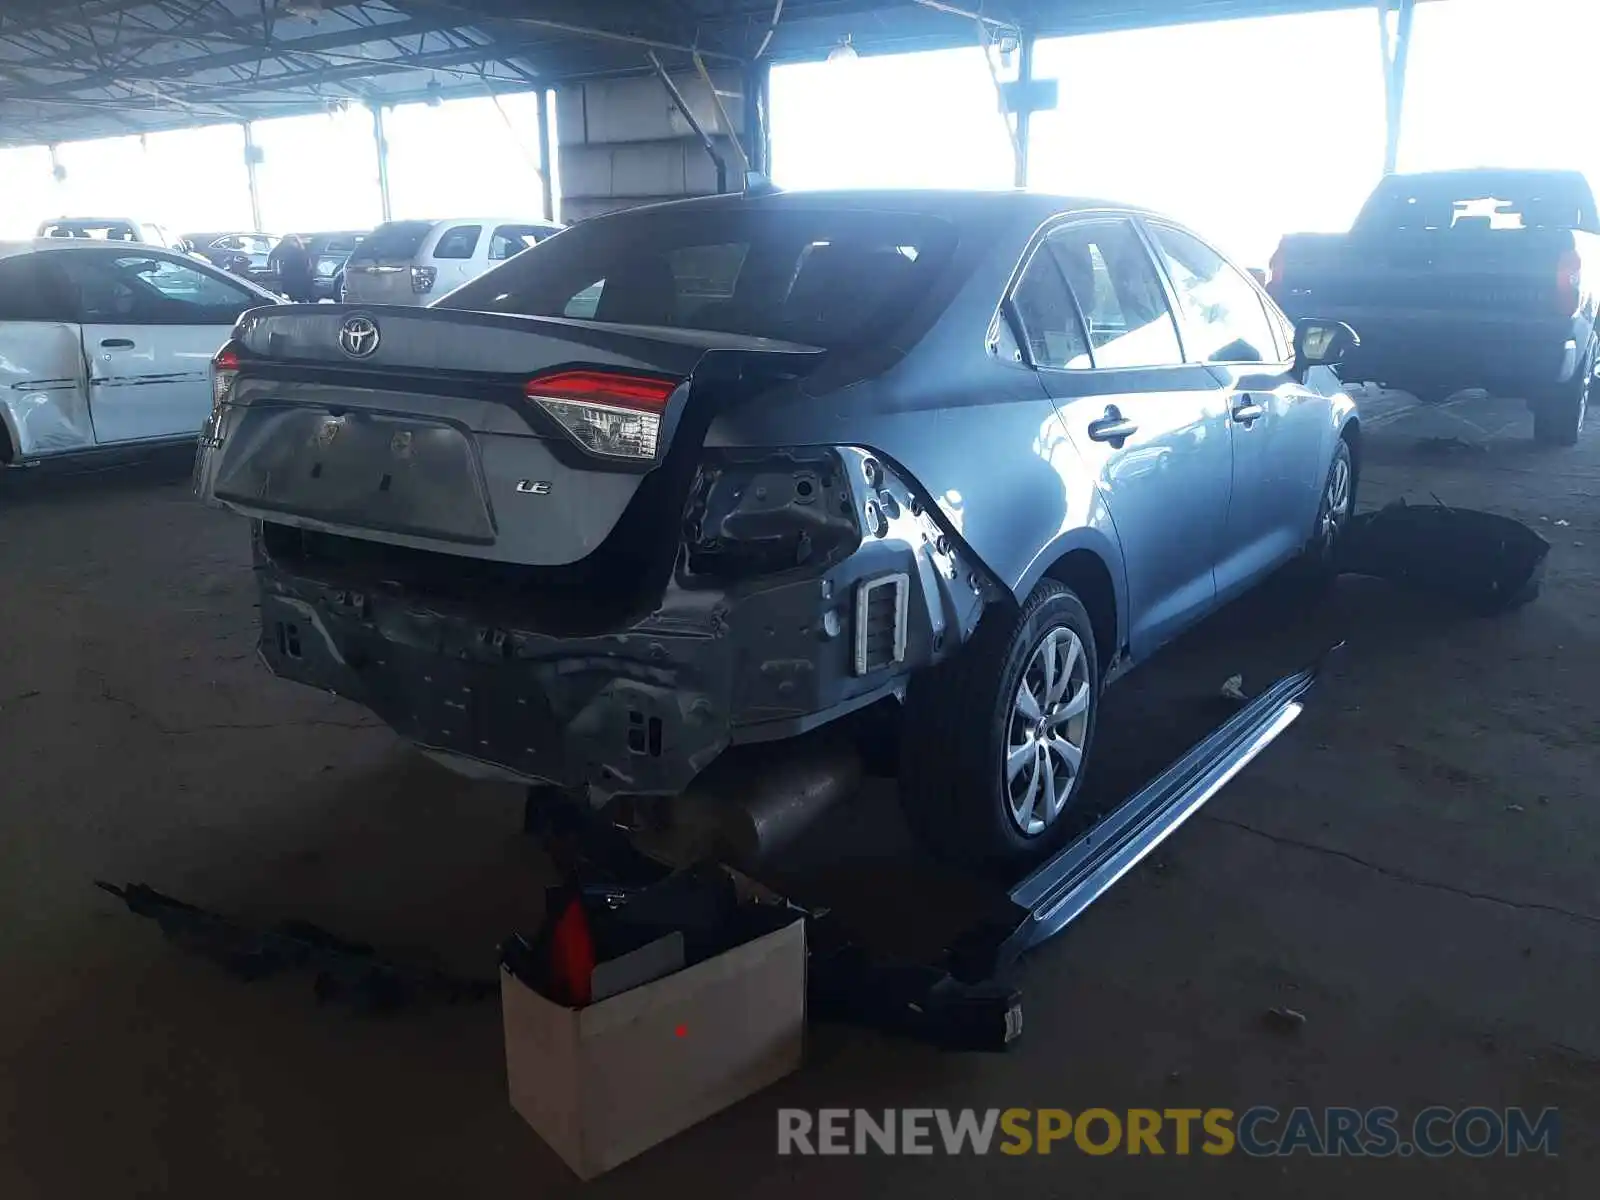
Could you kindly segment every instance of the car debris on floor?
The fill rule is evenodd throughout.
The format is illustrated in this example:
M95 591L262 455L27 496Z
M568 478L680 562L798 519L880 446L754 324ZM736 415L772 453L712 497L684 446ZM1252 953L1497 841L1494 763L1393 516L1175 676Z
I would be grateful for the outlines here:
M1500 515L1444 505L1409 505L1401 501L1353 518L1339 549L1339 568L1342 572L1383 578L1449 601L1476 613L1495 614L1526 603L1537 597L1550 544L1522 522Z
M1220 689L1237 710L1180 759L1012 887L982 920L956 937L936 964L886 961L859 945L838 913L805 910L729 867L700 861L674 867L644 854L621 828L596 811L530 788L524 828L539 836L566 878L547 893L544 923L529 936L512 935L501 945L501 995L513 1105L581 1177L592 1178L798 1067L804 1020L847 1022L954 1050L1005 1050L1023 1033L1022 996L1005 978L1021 957L1064 929L1193 814L1298 717L1317 666L1279 680L1251 699L1235 674ZM1520 521L1442 505L1393 505L1353 518L1339 547L1338 571L1385 577L1488 615L1534 598L1549 545ZM97 883L139 915L156 919L164 934L250 981L295 968L315 971L317 999L348 1001L362 1012L389 1012L423 1000L458 1002L492 995L494 984L406 968L302 921L259 932L148 888ZM755 1008L769 1018L744 1039L724 1038L711 1060L675 1058L654 1042L608 1050L604 1005L626 1001L630 1028L647 1019L681 1037L690 1025L715 1028L720 1007ZM673 1082L644 1089L648 1101L620 1113L587 1102L591 1089L611 1094L606 1065L624 1062L636 1083L641 1069ZM770 803L751 809L752 830L740 843L756 859L766 822L793 838L794 812L816 817L818 805L791 801L781 786ZM1264 1028L1293 1035L1307 1020L1300 1010L1278 1007L1262 1016ZM579 1064L571 1070L546 1071L548 1061ZM552 1038L572 1043L550 1060ZM774 1039L789 1048L774 1058Z
M286 920L269 929L255 929L239 921L174 898L143 884L116 885L96 880L95 886L124 902L132 914L154 920L168 940L215 963L243 981L253 982L291 971L308 971L314 974L314 992L318 1001L346 1003L362 1014L387 1014L425 1002L457 1003L485 999L496 991L494 981L459 979L437 971L404 966L382 956L370 945L349 941L302 920Z

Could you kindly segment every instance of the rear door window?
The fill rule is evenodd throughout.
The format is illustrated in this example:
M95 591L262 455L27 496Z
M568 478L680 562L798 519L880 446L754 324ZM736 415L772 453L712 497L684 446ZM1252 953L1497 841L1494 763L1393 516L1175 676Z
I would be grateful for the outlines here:
M259 296L195 267L162 257L99 252L63 255L59 265L70 286L78 320L85 324L231 325L243 311L265 303Z
M0 321L39 322L64 322L76 319L67 302L62 279L43 254L22 254L0 260Z
M432 254L435 259L458 260L467 260L473 257L482 232L482 227L478 225L464 225L451 228L441 236Z
M1238 271L1227 263L1218 252L1185 232L1158 224L1149 224L1150 232L1160 251L1183 316L1186 348L1191 361L1226 363L1264 362L1277 357L1274 337L1259 291Z
M1093 365L1081 319L1056 259L1047 248L1041 248L1030 260L1012 295L1011 304L1031 361L1036 366L1063 369L1084 369Z
M1086 320L1094 365L1098 368L1127 368L1181 364L1183 360L1176 325L1154 264L1131 223L1124 219L1068 224L1049 236L1046 243Z
M488 256L491 261L502 261L510 258L533 245L550 231L543 227L532 225L503 225L495 228L492 235Z

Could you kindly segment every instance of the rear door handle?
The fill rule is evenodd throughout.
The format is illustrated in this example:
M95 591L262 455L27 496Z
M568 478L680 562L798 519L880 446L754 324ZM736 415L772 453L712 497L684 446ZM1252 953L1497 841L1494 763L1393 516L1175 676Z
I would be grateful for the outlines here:
M1238 405L1233 408L1231 413L1233 420L1247 426L1266 415L1266 409L1252 399L1246 396Z
M100 346L105 349L133 349L136 345L131 339L119 338L107 338L100 341Z
M1138 424L1122 416L1119 409L1114 406L1108 406L1103 417L1089 424L1087 428L1088 435L1091 440L1104 443L1119 443L1138 431Z

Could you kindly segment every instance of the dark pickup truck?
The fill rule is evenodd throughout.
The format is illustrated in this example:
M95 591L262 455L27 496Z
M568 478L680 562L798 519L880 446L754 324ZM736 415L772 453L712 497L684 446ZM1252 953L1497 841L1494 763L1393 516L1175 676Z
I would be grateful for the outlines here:
M1387 176L1379 183L1347 234L1290 234L1283 239L1270 264L1268 289L1290 318L1311 315L1346 322L1360 330L1361 343L1339 371L1347 382L1378 382L1435 403L1468 386L1528 399L1537 441L1570 446L1579 439L1596 362L1597 293L1600 289L1600 220L1590 184L1577 172L1500 169L1496 168Z

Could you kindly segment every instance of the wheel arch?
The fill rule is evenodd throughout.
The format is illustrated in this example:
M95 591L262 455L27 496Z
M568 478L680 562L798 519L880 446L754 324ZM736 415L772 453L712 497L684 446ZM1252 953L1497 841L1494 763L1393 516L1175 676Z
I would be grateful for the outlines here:
M1363 453L1363 430L1358 416L1352 414L1340 428L1338 438L1348 445L1351 457L1353 482L1359 483L1361 476Z
M1116 545L1097 529L1080 529L1057 538L1039 558L1017 591L1023 601L1043 578L1049 578L1068 586L1076 593L1089 613L1102 675L1115 659L1123 646L1128 625L1126 595L1120 554Z

